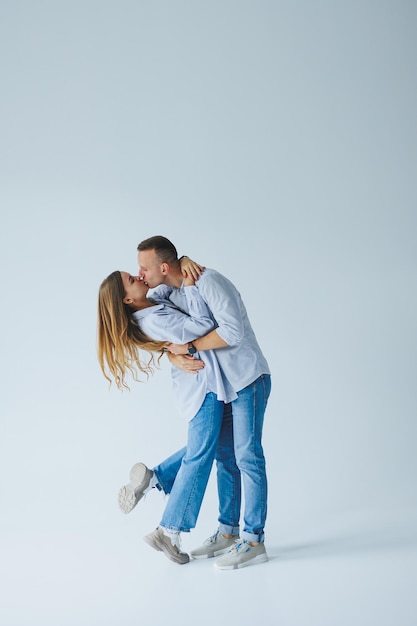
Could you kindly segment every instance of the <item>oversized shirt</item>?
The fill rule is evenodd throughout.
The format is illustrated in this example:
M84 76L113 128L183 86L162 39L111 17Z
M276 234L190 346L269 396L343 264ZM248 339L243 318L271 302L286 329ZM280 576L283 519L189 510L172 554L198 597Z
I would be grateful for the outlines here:
M211 317L210 312L195 286L184 287L183 294L187 312L180 311L172 302L165 297L168 292L162 287L158 296L152 294L152 300L156 300L158 303L140 311L136 311L133 316L145 334L155 340L177 343L188 343L198 337L206 334L213 329L215 325ZM185 419L191 420L198 412L208 392L215 392L220 401L229 402L236 397L228 382L224 380L215 355L214 351L206 351L201 355L205 363L205 367L196 374L185 372L176 367L171 367L175 399L181 414Z
M207 268L195 283L198 292L210 310L211 318L215 324L215 330L228 346L216 349L215 353L222 372L234 391L238 392L253 382L263 374L270 374L270 369L257 341L240 294L234 285L225 277L217 271ZM169 295L170 301L183 310L189 312L189 302L184 285L179 288L168 288L164 285L152 290L152 299L160 294Z

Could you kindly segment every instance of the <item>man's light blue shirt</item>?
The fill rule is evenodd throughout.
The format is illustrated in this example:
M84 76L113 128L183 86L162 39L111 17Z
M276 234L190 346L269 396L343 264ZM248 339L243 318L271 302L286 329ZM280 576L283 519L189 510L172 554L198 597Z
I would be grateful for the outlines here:
M215 330L228 346L219 348L214 351L223 374L235 392L242 390L263 374L270 374L270 369L257 341L240 294L234 285L224 276L215 270L207 268L195 284L199 294L207 305L211 314L211 318L215 324ZM186 294L187 287L171 288L163 285L153 290L152 297L156 297L159 293L166 295L177 307L189 313L189 299Z

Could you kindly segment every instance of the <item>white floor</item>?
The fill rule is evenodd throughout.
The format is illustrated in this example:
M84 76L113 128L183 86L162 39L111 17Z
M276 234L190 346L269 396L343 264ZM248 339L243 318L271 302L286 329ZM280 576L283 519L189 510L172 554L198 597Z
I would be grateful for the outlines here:
M1 544L2 577L1 584L0 623L5 626L43 625L114 626L126 623L148 624L154 626L175 622L186 626L217 624L221 625L350 626L416 626L417 620L416 582L417 576L417 511L365 511L349 514L317 515L296 520L286 517L278 526L269 525L267 547L270 559L268 563L235 571L215 571L212 560L194 561L184 566L175 565L142 542L142 535L152 530L152 521L163 504L150 497L127 517L114 510L110 523L97 529L80 511L76 530L43 527L34 520L34 529L10 530L3 534ZM183 539L183 549L190 549L204 539L210 527L205 508L200 526Z

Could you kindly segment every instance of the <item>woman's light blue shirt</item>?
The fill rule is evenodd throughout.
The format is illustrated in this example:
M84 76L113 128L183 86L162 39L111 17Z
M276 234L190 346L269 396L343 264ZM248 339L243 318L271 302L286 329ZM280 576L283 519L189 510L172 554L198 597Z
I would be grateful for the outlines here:
M210 332L215 326L207 306L195 286L183 287L183 297L187 312L180 311L172 302L165 297L172 289L163 287L159 291L158 295L152 293L152 300L158 301L155 305L134 313L133 316L140 326L144 333L155 340L184 344ZM206 366L195 374L185 372L176 367L172 366L171 371L174 389L174 394L180 413L185 419L190 420L197 414L208 392L215 392L220 401L229 402L237 397L233 390L223 376L214 352L210 350L196 356L203 359Z

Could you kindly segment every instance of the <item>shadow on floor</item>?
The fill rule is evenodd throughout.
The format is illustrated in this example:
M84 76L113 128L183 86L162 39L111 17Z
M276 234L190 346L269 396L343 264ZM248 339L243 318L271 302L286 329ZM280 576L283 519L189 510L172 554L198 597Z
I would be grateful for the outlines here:
M272 559L277 557L281 560L286 560L337 556L368 552L382 552L394 550L417 550L417 524L408 521L400 524L376 524L373 528L366 524L362 527L348 528L338 531L333 530L327 534L306 540L302 540L268 549Z

